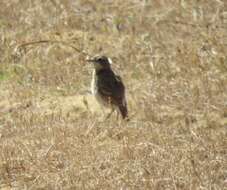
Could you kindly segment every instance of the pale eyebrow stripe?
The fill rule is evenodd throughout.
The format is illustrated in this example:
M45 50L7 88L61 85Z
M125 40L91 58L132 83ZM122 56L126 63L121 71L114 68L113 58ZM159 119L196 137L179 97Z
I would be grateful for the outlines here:
M108 60L110 64L113 64L112 59L108 57Z

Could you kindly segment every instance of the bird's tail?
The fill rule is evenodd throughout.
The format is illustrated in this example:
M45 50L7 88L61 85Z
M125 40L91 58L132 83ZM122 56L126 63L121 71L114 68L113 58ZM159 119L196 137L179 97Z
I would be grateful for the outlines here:
M125 104L126 105L121 105L119 106L119 110L123 119L127 119L128 121L128 114L127 105Z

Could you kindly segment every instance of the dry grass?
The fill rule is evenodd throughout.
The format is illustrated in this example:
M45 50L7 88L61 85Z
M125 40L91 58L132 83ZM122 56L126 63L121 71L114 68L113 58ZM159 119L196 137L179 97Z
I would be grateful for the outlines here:
M221 190L227 187L227 169L226 162L227 144L226 140L227 114L227 5L224 0L197 1L171 0L129 1L67 0L63 1L1 0L0 5L0 189L175 189L200 189ZM110 56L114 62L113 67L123 78L127 87L127 94L131 121L127 122L118 121L113 117L107 121L100 121L100 112L97 105L93 106L94 100L84 93L90 88L91 68L84 60L84 56L65 46L57 44L41 44L27 47L18 52L13 51L17 45L26 42L43 39L54 40L63 40L91 54L101 53ZM85 98L89 106L84 104Z

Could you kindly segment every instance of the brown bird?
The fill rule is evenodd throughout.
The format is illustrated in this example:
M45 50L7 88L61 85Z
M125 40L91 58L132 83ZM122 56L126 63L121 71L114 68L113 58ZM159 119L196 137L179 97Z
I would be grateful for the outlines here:
M120 76L116 75L111 68L111 64L112 62L108 57L104 56L95 56L95 57L91 59L87 59L87 61L92 62L94 66L93 74L92 79L91 86L91 90L92 94L96 97L97 101L103 106L111 108L111 112L108 114L107 118L109 118L116 109L118 114L119 112L124 120L128 118L128 114L127 105L125 94L125 87Z

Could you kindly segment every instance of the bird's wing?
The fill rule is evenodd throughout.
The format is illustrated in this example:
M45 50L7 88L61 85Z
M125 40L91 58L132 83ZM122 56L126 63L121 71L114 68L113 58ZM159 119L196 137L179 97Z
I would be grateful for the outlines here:
M118 103L116 104L122 103L122 99L124 98L125 88L121 79L120 76L114 75L114 73L112 72L103 72L103 73L99 75L98 80L98 90L101 95L107 97L111 98L113 102Z
M112 71L108 72L104 72L98 76L98 90L101 96L108 102L117 106L118 107L123 119L124 119L128 117L128 113L126 100L125 95L125 88L120 76L115 75Z

